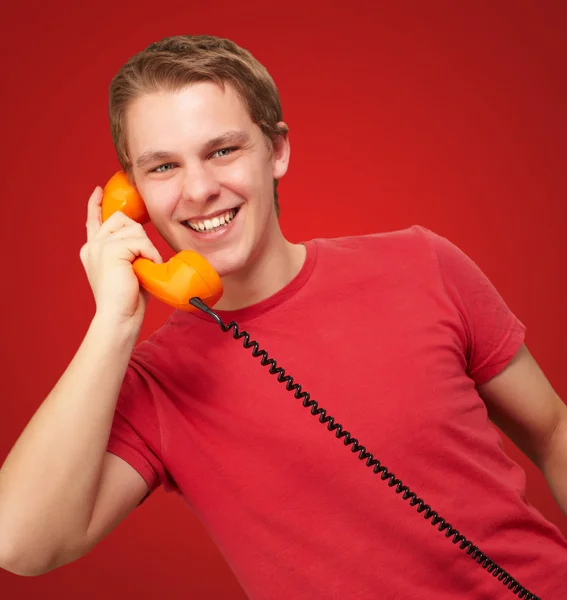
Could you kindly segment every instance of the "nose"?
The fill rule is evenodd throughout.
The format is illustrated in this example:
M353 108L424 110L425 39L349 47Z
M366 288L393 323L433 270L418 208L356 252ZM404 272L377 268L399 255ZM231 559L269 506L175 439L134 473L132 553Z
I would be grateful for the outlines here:
M193 204L204 205L216 199L220 193L220 183L213 173L204 164L199 163L192 164L186 168L183 181L182 196L183 201Z

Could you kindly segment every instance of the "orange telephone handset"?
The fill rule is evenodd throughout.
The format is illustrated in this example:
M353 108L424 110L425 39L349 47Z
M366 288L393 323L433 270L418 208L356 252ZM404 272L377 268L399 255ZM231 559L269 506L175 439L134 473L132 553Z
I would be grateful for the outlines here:
M223 289L220 277L206 259L194 251L183 250L162 265L143 258L134 259L133 268L141 286L158 299L175 308L187 311L197 311L197 308L189 303L190 298L198 297L210 308L222 297ZM103 223L115 212L120 211L137 222L144 224L150 221L144 202L136 188L129 183L127 176L123 171L118 171L108 182L104 188L101 209Z

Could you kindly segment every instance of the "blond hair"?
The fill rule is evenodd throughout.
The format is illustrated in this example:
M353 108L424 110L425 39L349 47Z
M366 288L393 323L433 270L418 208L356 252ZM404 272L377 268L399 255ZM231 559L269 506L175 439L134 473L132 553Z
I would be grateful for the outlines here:
M152 43L129 59L120 69L111 82L109 90L109 117L112 138L120 165L126 173L131 174L132 165L129 158L125 130L125 115L130 104L142 95L159 91L177 91L192 83L207 81L212 81L222 87L227 83L231 85L243 100L253 122L257 124L273 149L276 134L287 134L287 129L277 125L283 119L279 93L273 80L265 67L254 58L250 52L228 39L205 35L176 35ZM279 217L279 207L277 189L278 182L274 179L274 196L276 211Z

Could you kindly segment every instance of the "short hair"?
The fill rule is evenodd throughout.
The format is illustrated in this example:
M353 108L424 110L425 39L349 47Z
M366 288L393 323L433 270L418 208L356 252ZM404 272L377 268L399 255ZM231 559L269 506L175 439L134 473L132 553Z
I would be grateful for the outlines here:
M207 35L175 35L152 43L129 59L112 79L109 90L109 117L112 138L121 168L130 175L133 167L129 158L125 130L125 115L130 104L142 95L159 91L177 91L192 83L211 81L223 88L226 83L232 86L242 99L253 122L257 124L268 141L270 150L274 147L275 137L279 134L287 134L287 129L277 126L282 119L280 96L275 83L265 67L247 50L228 39ZM277 216L280 212L277 189L278 181L274 179L274 198Z

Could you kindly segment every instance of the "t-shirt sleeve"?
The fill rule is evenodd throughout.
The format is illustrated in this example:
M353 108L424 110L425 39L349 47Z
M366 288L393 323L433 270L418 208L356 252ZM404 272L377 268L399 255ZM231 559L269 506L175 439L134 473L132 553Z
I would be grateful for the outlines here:
M159 457L161 448L160 429L157 412L150 389L145 380L144 373L135 362L131 359L120 392L114 416L110 435L107 447L107 451L121 458L131 466L142 476L149 488L148 494L144 497L143 502L162 484L166 481L166 471Z
M464 349L467 362L467 373L477 385L484 383L502 371L524 343L526 327L512 311L492 283L478 265L459 248L447 239L421 227L434 250L446 292L459 313L463 325L465 345Z

